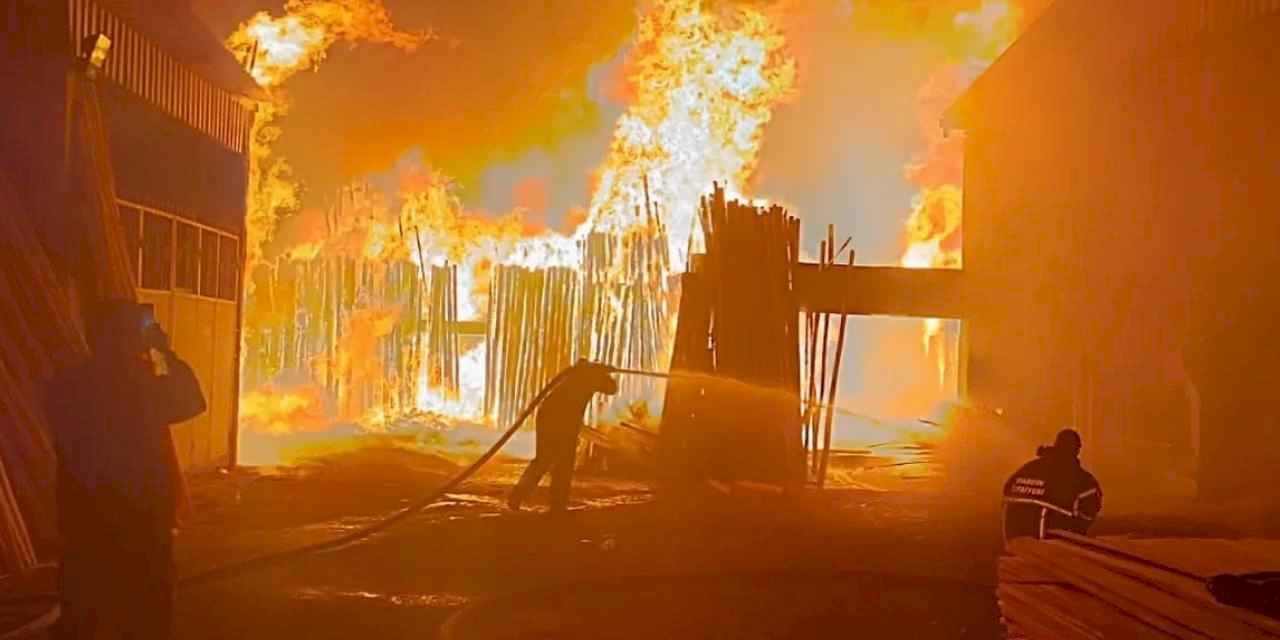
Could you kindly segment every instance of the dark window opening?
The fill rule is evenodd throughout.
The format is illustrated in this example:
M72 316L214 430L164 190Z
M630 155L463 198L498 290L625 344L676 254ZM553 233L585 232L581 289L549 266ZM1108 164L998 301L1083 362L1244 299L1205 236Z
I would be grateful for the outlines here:
M169 218L146 212L143 225L142 270L141 286L146 289L161 290L169 290L171 283L171 271L173 251L173 223Z
M200 254L199 250L200 230L189 224L177 222L177 234L175 274L175 289L182 292L193 293L197 292L200 264Z
M235 300L237 295L239 277L240 259L237 239L223 236L220 240L221 247L219 260L220 286L220 297L227 300Z
M219 275L218 267L219 261L219 235L211 231L205 230L203 234L200 257L201 261L201 281L200 294L207 297L218 297Z

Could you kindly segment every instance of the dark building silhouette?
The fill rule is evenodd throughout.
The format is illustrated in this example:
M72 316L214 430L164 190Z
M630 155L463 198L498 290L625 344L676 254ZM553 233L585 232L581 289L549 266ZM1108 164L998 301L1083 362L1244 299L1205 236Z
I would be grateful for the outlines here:
M1010 423L1027 424L1041 437L1072 424L1085 435L1086 457L1115 492L1190 491L1194 479L1202 496L1270 497L1280 472L1280 420L1275 404L1280 346L1274 335L1280 294L1275 255L1280 233L1280 82L1280 1L1131 0L1123 2L1058 0L971 88L949 112L944 126L966 131L963 282L968 395L985 405L1003 408Z
M159 322L172 337L175 350L191 364L210 402L207 413L173 428L177 454L185 471L205 470L234 462L239 334L238 323L250 135L258 88L221 41L197 20L186 1L136 0L17 0L0 7L0 83L6 96L0 103L0 169L7 187L3 214L15 221L5 238L16 250L6 252L7 269L24 269L59 285L53 303L41 306L28 299L7 309L6 344L22 344L26 350L7 349L2 364L19 383L3 400L12 409L0 418L0 451L28 529L42 553L50 535L52 453L32 395L52 366L67 363L61 352L76 349L74 332L52 331L46 327L79 326L99 291L92 291L97 272L127 271L141 302L154 304ZM84 224L85 190L76 191L75 169L69 170L63 144L73 160L93 156L94 140L102 141L98 173L111 184L93 193L110 194L118 210L118 230ZM86 38L100 34L112 41L108 55L94 83L105 136L83 136L81 126L86 117L72 98L85 95L84 86L71 81ZM85 261L83 246L122 246L128 261Z

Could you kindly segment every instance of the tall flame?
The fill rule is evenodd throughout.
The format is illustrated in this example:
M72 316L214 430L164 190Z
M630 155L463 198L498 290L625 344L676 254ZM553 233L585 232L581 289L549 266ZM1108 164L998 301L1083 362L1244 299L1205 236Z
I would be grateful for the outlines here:
M338 41L353 43L363 41L389 44L405 50L413 50L431 36L424 32L407 32L399 30L393 25L389 12L378 0L288 0L285 5L285 15L277 18L266 12L260 12L244 23L226 40L226 46L233 51L254 56L249 62L251 73L260 86L266 88L277 87L296 73L313 68L325 59L330 48Z
M699 0L658 0L642 18L632 56L634 101L620 118L589 209L588 230L619 232L636 223L635 211L644 211L649 200L661 204L660 214L668 229L673 268L682 269L699 199L714 181L726 182L730 195L740 195L756 168L764 128L775 108L795 86L796 62L786 54L785 39L764 13L747 8L714 12ZM643 184L648 181L648 200Z
M976 11L954 13L947 28L952 35L950 44L962 61L950 64L936 72L919 92L921 130L926 140L925 152L905 167L904 177L920 189L904 228L905 245L900 260L901 266L909 268L962 268L962 230L961 226L964 137L960 132L942 132L940 124L944 110L956 100L980 70L990 65L1014 40L1024 17L1019 7L1004 0L985 0ZM940 386L945 385L950 358L941 319L926 319L921 330L924 352L934 358Z
M430 37L428 33L399 31L393 26L388 10L377 0L287 0L284 15L278 18L262 11L242 24L225 42L226 47L241 58L258 84L268 90L277 88L296 73L313 68L325 58L331 46L340 40L352 43L363 41L386 43L410 51ZM273 155L272 149L282 132L276 121L288 112L287 100L277 94L274 99L258 106L251 132L249 155L250 163L245 243L246 253L247 293L252 293L254 269L262 262L264 246L271 240L281 215L296 210L299 205L299 187L292 179L292 170L286 159Z
M572 235L530 234L520 209L496 218L466 211L448 179L423 169L404 177L394 207L364 193L357 209L335 222L326 217L323 233L302 234L280 252L279 261L301 265L335 256L364 265L456 266L459 320L485 320L490 272L494 265L583 268L585 240L590 233L610 233L621 253L650 240L663 250L647 278L665 288L667 271L683 269L700 197L718 180L736 197L748 189L757 164L765 125L795 85L796 63L786 53L784 38L764 12L748 8L711 9L703 0L654 0L642 15L628 65L633 99L617 123L583 222ZM370 40L411 50L427 36L397 31L384 8L374 0L349 2L290 0L283 18L258 13L227 41L231 49L254 54L253 75L266 88L279 88L291 75L319 64L336 41ZM270 154L285 104L281 101L263 107L255 131L248 242L251 266L266 261L263 248L277 230L282 214L298 209L298 191L283 160ZM379 429L398 418L387 411L424 412L446 419L483 421L485 344L463 347L458 359L459 393L447 393L426 370L413 382L415 407L376 403L361 419L366 428ZM344 382L381 374L377 345L407 317L407 308L359 307L347 315L331 359L317 366L338 371ZM312 386L273 399L270 387L249 395L249 414L263 432L280 433L291 415L313 415L317 409ZM351 418L340 393L330 400L340 417ZM620 298L603 300L621 318L626 310ZM653 325L672 325L674 317L654 318ZM319 228L319 215L309 221Z

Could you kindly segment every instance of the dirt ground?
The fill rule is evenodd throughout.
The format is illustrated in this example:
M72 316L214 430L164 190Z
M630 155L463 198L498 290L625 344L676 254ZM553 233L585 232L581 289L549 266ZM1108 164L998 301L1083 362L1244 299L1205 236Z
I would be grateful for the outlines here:
M467 605L522 592L559 588L580 598L596 592L599 584L655 584L653 589L670 594L711 577L738 576L769 583L775 575L805 584L829 583L845 573L911 575L968 584L966 610L994 622L990 588L999 540L992 518L950 510L929 492L886 491L863 480L857 489L836 489L788 500L766 493L655 496L644 483L599 476L579 476L574 489L574 510L559 519L541 512L546 488L535 494L531 512L508 513L501 502L524 463L501 459L446 500L387 533L352 546L184 592L179 600L177 637L196 640L207 638L436 638L445 619ZM393 446L375 446L344 452L279 472L250 471L201 479L193 484L197 513L178 538L179 567L185 575L260 553L323 539L374 521L439 485L459 467L453 461ZM739 605L723 605L727 621L743 613ZM726 592L698 588L691 598ZM596 637L609 637L596 627Z
M447 618L466 608L449 637L508 637L513 638L820 637L858 628L866 637L979 638L1000 636L992 586L1000 542L996 500L962 500L941 491L927 460L858 460L835 464L836 487L787 498L754 490L725 495L712 490L657 496L645 483L600 475L578 475L571 514L554 518L542 512L547 490L540 488L529 511L513 514L503 507L504 495L523 468L524 461L500 458L444 500L389 531L354 545L181 592L175 637L193 640L236 638L438 638ZM192 482L195 514L177 537L180 574L189 575L249 557L330 538L374 522L437 488L471 458L449 459L387 442L336 452L287 469L252 469L197 478ZM1166 535L1232 535L1244 529L1206 523L1216 514L1169 515L1122 506L1105 511L1097 532Z

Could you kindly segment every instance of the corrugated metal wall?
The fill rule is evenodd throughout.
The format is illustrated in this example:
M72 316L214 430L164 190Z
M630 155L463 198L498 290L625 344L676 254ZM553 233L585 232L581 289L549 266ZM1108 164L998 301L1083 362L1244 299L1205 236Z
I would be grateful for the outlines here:
M146 100L155 107L179 119L230 149L242 154L246 152L253 115L252 107L246 101L220 89L181 64L150 41L139 34L129 25L91 0L68 0L69 26L72 46L78 47L87 36L103 33L113 42L103 73L107 78Z
M188 471L202 471L230 463L231 440L235 430L239 336L238 311L247 166L246 156L253 105L211 84L92 0L67 0L69 34L74 47L91 34L102 33L112 40L102 92L122 221L131 246L140 299L155 305L158 320L172 338L175 351L190 363L208 400L209 411L172 429L180 464ZM148 226L168 231L152 234Z

